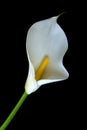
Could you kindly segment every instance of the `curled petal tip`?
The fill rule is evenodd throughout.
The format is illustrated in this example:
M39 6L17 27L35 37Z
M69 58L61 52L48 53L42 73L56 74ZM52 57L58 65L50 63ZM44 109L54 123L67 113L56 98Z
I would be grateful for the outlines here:
M58 20L61 15L62 17L62 15L67 13L68 12L64 12L60 13L57 17L56 15L56 22Z

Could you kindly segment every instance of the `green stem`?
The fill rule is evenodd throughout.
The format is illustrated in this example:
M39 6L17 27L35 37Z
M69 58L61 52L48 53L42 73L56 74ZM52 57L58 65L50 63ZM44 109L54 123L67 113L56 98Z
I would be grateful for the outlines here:
M11 121L14 117L21 106L25 100L28 95L26 92L24 92L20 99L10 114L0 128L0 130L5 130L8 125L9 125Z

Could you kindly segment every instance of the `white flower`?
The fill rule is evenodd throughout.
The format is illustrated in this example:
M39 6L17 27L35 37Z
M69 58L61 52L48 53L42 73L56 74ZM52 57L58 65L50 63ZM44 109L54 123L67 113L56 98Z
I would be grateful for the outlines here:
M64 69L63 62L63 57L68 48L68 43L67 38L64 32L60 26L58 25L57 21L58 15L57 17L53 17L48 19L37 22L31 26L28 32L26 44L26 48L29 62L29 71L26 83L25 88L26 93L29 94L35 91L42 85L48 83L59 81L63 80L68 78L69 75L65 68ZM41 78L42 79L36 80L35 77L35 73L42 61L45 56L49 57L48 58L48 63L45 69Z

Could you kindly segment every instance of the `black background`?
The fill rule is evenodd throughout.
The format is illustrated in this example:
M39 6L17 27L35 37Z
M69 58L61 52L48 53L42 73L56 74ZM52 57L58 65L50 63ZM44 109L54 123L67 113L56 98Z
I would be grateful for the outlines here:
M1 125L14 107L18 100L21 96L24 91L24 87L28 72L28 62L26 52L26 40L27 32L30 26L34 23L40 20L55 16L64 11L68 12L61 17L58 22L65 32L67 36L69 44L69 48L64 59L64 64L70 75L67 80L51 84L43 85L40 89L28 96L22 107L20 109L17 114L8 127L7 130L14 130L23 128L24 129L33 129L35 126L35 129L46 129L55 128L59 129L60 126L66 128L70 129L75 127L81 126L81 122L82 120L81 116L84 115L82 108L84 100L83 98L83 91L84 83L82 79L84 78L83 72L84 68L82 67L84 62L84 54L83 56L84 51L82 47L85 45L84 41L85 33L83 39L82 36L84 32L83 29L85 19L84 19L83 15L85 11L82 11L84 7L83 8L83 3L77 3L73 1L61 0L49 2L42 1L38 2L31 1L29 2L19 2L21 3L13 2L5 3L1 5L1 9L0 22L1 20L0 29L0 58L0 114L0 125Z

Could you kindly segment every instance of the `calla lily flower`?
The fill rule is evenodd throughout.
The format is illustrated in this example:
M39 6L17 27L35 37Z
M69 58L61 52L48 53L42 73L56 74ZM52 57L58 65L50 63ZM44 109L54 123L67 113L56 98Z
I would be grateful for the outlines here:
M45 84L59 81L67 79L69 75L63 64L63 58L68 48L68 41L66 36L63 30L59 25L57 22L58 16L56 18L56 16L48 19L37 22L31 26L28 32L27 37L26 44L26 48L29 64L29 70L28 75L25 86L25 90L27 94L29 94L37 90L41 85ZM47 65L45 66L47 67L42 67L42 69L38 71L43 71L42 75L41 75L40 79L37 79L35 78L36 74L35 74L39 67L42 62L42 61L45 63L42 63ZM43 60L43 59L45 58L44 62ZM44 70L43 68L45 68Z

